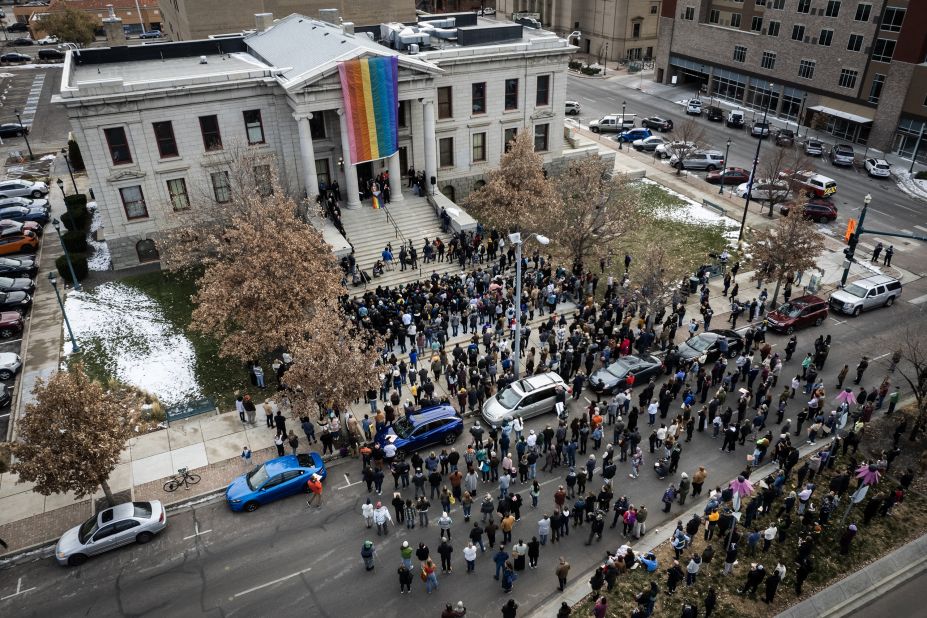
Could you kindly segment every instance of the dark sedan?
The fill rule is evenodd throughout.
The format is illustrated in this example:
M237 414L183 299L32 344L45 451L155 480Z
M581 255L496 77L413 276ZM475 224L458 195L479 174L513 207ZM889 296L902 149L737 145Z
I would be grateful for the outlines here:
M17 123L5 123L0 125L0 138L20 137L29 133L29 128Z
M838 214L838 210L836 206L828 200L820 200L816 201L811 201L803 205L803 216L807 219L820 223L825 223L836 220ZM793 205L787 203L780 206L780 213L783 215L788 215Z
M713 184L736 185L749 181L750 173L746 170L739 167L729 167L723 170L717 170L709 172L706 177L706 181Z
M33 57L23 54L14 52L12 53L3 54L0 58L0 62L14 63L19 62L31 62Z
M673 121L669 119L665 119L658 116L652 116L643 119L641 122L642 127L661 131L662 132L671 131L674 127Z
M43 226L47 224L49 220L49 213L45 208L37 207L30 207L15 206L0 209L0 219L9 219L15 221L33 221Z
M613 394L626 388L628 375L634 375L633 385L646 383L649 378L659 374L663 366L661 360L651 355L640 357L628 355L593 373L589 380L592 390L598 394Z
M701 363L713 362L718 359L726 347L725 355L730 358L736 356L743 346L743 338L735 331L724 329L718 329L704 332L691 338L678 346L678 354L680 359L685 362L697 360Z
M0 338L7 339L22 333L24 324L22 314L16 311L4 311L0 313Z
M0 276L11 277L35 277L38 270L38 265L34 255L20 255L13 257L0 257Z
M22 291L31 294L34 292L35 287L35 283L32 279L21 277L17 278L7 277L0 277L0 292Z
M32 304L32 299L30 295L24 292L15 291L13 292L0 292L0 310L12 310L25 311Z

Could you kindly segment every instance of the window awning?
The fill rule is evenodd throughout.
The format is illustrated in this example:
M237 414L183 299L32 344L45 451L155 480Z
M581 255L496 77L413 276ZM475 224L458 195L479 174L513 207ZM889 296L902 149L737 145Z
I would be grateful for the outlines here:
M873 119L822 105L808 107L810 110L817 111L829 115L841 118L855 123L862 124L872 123Z

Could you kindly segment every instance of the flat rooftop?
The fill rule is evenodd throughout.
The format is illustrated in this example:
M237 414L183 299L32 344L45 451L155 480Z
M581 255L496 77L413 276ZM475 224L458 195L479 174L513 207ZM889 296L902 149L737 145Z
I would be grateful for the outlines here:
M104 81L120 80L123 84L128 85L144 82L173 80L191 77L200 79L212 75L228 77L238 77L256 72L262 75L272 68L246 53L238 52L230 54L222 54L204 55L206 62L202 63L201 56L178 57L162 60L131 60L98 64L76 64L72 74L71 85Z

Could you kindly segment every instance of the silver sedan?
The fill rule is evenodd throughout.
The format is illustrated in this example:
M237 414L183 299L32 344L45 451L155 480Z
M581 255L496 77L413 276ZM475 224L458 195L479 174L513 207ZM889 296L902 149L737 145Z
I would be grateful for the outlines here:
M166 526L166 513L160 501L122 503L102 511L82 524L65 532L56 546L55 556L58 563L63 566L76 566L84 563L89 556L100 554L121 546L135 542L142 544L147 543Z

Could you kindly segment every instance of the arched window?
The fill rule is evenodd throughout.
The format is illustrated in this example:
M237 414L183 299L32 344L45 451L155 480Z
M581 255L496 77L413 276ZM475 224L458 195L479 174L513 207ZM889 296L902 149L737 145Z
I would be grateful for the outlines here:
M449 199L452 201L455 201L455 188L451 185L446 185L441 188L441 192Z
M150 239L142 239L136 245L136 249L139 261L141 263L157 261L160 261L160 256L154 241Z

